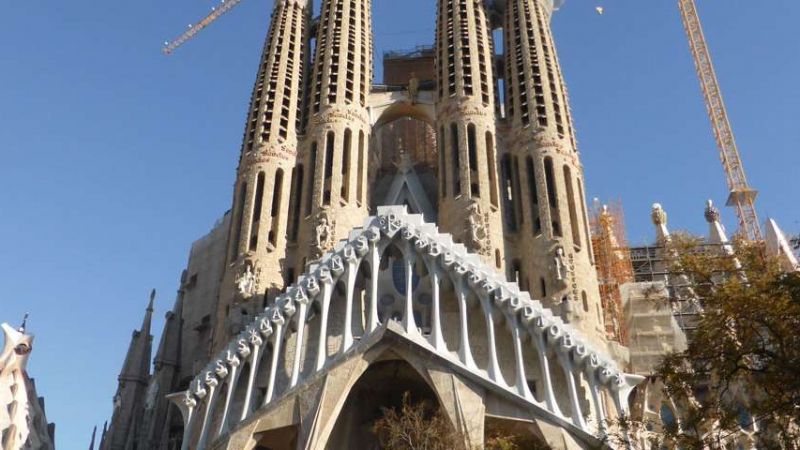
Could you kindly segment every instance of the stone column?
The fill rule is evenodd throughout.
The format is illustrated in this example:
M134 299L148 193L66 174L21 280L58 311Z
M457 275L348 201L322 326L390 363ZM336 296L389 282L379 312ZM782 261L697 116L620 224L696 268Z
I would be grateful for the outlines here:
M492 37L484 3L471 0L439 0L436 47L436 67L438 87L437 112L437 124L439 148L439 224L442 231L451 233L456 241L465 244L470 250L480 254L486 262L500 269L504 266L504 250L496 151L495 103Z
M351 229L361 224L368 215L366 176L371 127L367 107L367 97L371 89L373 74L371 0L325 0L322 5L314 62L308 97L308 124L301 158L304 174L301 220L297 252L296 270L300 273L306 264L319 258L340 239L345 238Z
M552 0L509 0L504 16L507 118L509 123L508 151L502 159L504 207L507 211L509 252L513 254L509 276L537 299L541 298L546 306L562 312L562 316L601 345L604 333L602 311L590 239L585 197L583 170L576 147L567 94L561 73L550 25L553 4Z
M276 0L269 31L264 48L246 122L244 139L235 185L226 269L221 288L217 316L226 320L219 320L214 336L213 351L219 350L271 298L284 287L287 275L285 264L291 201L290 194L298 150L298 132L302 110L310 9L306 0Z

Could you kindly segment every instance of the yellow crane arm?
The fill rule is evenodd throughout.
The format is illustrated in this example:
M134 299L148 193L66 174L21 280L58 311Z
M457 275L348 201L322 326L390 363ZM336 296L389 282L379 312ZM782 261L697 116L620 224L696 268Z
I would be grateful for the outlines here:
M209 15L196 24L189 25L188 30L174 40L166 42L162 50L165 54L169 55L176 49L191 39L208 26L220 17L228 12L238 5L243 0L222 0L221 5L212 9Z
M681 16L700 81L707 109L719 150L730 193L727 205L736 207L741 232L749 241L759 241L763 239L755 207L756 191L750 188L735 140L711 57L696 7L695 0L678 0Z

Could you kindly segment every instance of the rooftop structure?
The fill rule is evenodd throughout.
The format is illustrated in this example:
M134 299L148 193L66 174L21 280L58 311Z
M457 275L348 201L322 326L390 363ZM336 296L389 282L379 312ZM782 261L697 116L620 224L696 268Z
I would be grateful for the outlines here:
M0 352L0 447L4 450L34 449L39 450L54 450L55 425L47 422L44 399L38 396L34 379L30 377L27 371L27 365L34 348L34 337L27 333L24 321L22 326L16 329L7 324L0 325L5 340Z

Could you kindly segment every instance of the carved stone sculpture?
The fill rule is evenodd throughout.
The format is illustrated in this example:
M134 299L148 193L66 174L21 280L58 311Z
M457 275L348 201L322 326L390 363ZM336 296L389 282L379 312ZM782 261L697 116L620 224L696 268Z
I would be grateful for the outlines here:
M466 244L476 252L483 255L491 255L491 239L488 232L489 222L489 215L482 213L479 203L473 203L468 207L467 224L467 235Z
M325 252L331 249L335 241L334 230L335 222L330 219L326 211L322 211L318 216L315 231L315 240L313 245L317 258Z
M555 252L554 263L556 272L556 276L559 281L564 281L568 278L569 267L565 257L565 253L563 247L558 247Z
M258 287L258 279L257 275L252 268L252 264L248 263L243 273L238 276L235 281L237 290L240 296L245 300L249 300L256 295Z

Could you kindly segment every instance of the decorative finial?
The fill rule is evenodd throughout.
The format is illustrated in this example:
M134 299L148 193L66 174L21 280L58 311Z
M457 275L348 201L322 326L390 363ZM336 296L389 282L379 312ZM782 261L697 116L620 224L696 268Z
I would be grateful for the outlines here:
M154 308L154 301L156 297L156 289L152 289L150 295L149 300L149 304L147 310L152 312Z
M29 313L25 313L24 316L22 323L19 328L18 331L21 333L25 333L26 331L27 325L27 321L29 317Z
M666 225L667 223L668 217L661 204L657 203L653 203L651 217L654 225Z
M705 217L708 223L714 223L720 221L720 211L714 206L713 201L709 199L705 210Z

